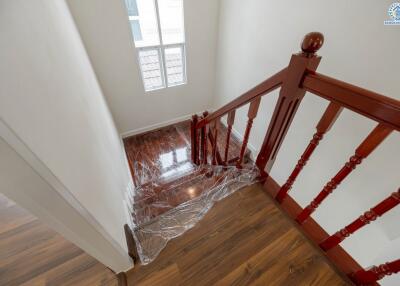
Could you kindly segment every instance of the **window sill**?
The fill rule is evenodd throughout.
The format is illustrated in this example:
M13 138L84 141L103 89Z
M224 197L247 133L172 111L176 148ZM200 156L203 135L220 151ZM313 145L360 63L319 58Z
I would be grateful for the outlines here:
M185 85L188 83L186 81L182 83L180 83L166 87L162 87L146 90L145 89L145 93L149 93L159 91L165 89L173 88Z

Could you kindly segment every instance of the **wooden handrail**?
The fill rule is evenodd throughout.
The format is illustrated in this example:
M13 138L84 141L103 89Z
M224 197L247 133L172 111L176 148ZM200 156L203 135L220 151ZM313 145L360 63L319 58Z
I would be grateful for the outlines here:
M256 116L262 96L280 87L278 99L262 144L254 164L258 167L267 190L270 192L268 183L272 180L269 175L280 148L306 92L322 97L330 102L324 114L316 127L316 132L284 185L280 187L275 183L274 191L271 193L280 204L294 218L309 237L324 250L329 258L358 285L362 285L366 283L375 283L384 276L400 272L400 260L393 261L365 271L340 245L345 238L386 212L400 204L400 190L384 200L367 212L333 235L328 235L313 219L311 215L315 210L353 171L368 156L394 131L400 131L400 101L315 72L322 58L315 53L323 46L324 37L321 33L313 32L305 35L301 46L302 52L292 55L288 66L244 94L210 114L201 118L194 116L191 123L192 139L192 161L197 164L202 162L207 164L207 133L211 140L213 165L230 165L231 161L238 168L242 168L242 162L249 138L253 122ZM329 131L344 108L364 116L379 123L358 147L350 158L323 188L307 207L301 208L288 192L325 134ZM229 143L236 110L249 103L248 119L239 156L228 161ZM217 147L218 125L221 117L228 114L227 123L227 136L225 141L224 158L223 161ZM201 161L199 159L199 145L203 151ZM202 140L199 144L199 130Z
M389 126L398 131L400 131L400 101L350 84L324 75L316 72L307 71L302 86L303 88L312 93L339 104L355 112L365 116L378 122Z
M256 98L264 95L272 91L281 86L282 82L285 77L287 68L285 68L280 71L258 85L240 96L234 100L220 108L216 111L210 114L205 118L201 120L196 124L196 128L200 128L214 120L221 117L230 112L250 102Z

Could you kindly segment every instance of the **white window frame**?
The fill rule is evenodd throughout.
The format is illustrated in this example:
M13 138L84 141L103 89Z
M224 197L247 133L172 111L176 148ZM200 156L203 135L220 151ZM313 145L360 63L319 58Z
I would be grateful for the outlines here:
M166 88L166 84L165 80L163 63L161 45L157 45L153 46L149 46L137 48L138 50L138 60L140 68L142 79L143 84L145 91L145 92L150 91ZM154 50L156 49L158 50L158 54L160 66L160 71L161 79L162 83L161 86L149 89L146 89L145 83L144 82L142 64L140 58L140 51L153 50Z
M141 47L137 48L138 52L139 62L141 72L142 80L145 92L157 90L169 87L183 85L187 83L186 66L186 59L185 36L185 29L183 24L183 43L163 44L163 40L160 19L160 15L158 5L158 0L153 0L154 2L157 26L158 30L158 35L160 44L156 45ZM140 62L140 51L150 50L154 50L154 48L158 50L160 66L160 72L162 80L162 86L150 89L146 89L144 82L142 66ZM182 82L171 84L168 83L168 77L166 63L165 49L173 48L178 46L181 50L182 64L182 73L183 77ZM140 12L138 16L130 16L129 19L132 20L139 20L140 16ZM182 3L183 6L183 0Z

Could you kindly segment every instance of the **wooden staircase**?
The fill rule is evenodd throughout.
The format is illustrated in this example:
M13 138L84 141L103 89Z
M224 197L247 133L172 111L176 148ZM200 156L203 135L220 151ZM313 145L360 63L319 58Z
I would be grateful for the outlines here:
M342 241L361 228L393 208L400 203L400 190L387 190L388 197L342 229L332 235L328 235L323 229L310 215L317 209L352 172L366 158L393 132L400 131L400 102L396 100L323 75L316 72L321 59L316 53L323 46L324 38L321 33L314 32L306 35L301 45L302 52L292 55L289 65L257 86L211 114L207 114L200 118L194 115L191 126L192 160L197 164L208 163L205 134L209 133L214 134L214 141L218 135L220 123L222 116L228 116L228 129L234 124L234 113L239 108L249 103L248 114L248 120L243 142L242 151L246 148L249 136L262 96L266 96L272 91L280 87L279 97L266 134L255 163L261 173L266 191L270 193L282 207L297 223L302 230L317 246L321 248L330 260L357 285L377 285L377 281L388 275L400 272L400 259L367 269L363 269L340 245ZM356 149L354 154L323 188L317 196L303 210L289 194L291 187L324 136L335 122L344 108L377 122L376 127L370 132ZM281 145L306 92L320 97L330 102L316 127L316 132L284 185L278 187L269 174L277 156ZM216 164L215 154L219 151L213 149L210 154L213 154L212 164ZM235 166L241 167L241 152Z
M170 200L166 193L178 190L180 185L182 190L187 190L189 186L203 185L198 192L208 188L213 183L195 179L211 170L206 166L220 166L241 169L248 165L250 156L247 146L253 123L256 117L262 96L266 96L274 90L280 88L279 97L262 145L258 154L254 154L256 167L259 173L259 189L270 195L281 210L287 214L301 231L330 262L341 273L356 285L379 285L377 281L388 275L394 274L400 271L400 260L389 262L367 269L362 268L340 245L343 240L364 226L398 205L400 201L400 190L387 190L388 197L345 227L331 236L310 216L340 184L367 157L393 132L400 131L400 102L393 99L320 74L316 72L321 59L316 53L322 46L324 39L321 33L314 32L306 35L301 45L302 51L292 56L288 66L263 82L211 114L205 112L201 115L193 115L189 128L182 128L176 132L182 136L174 143L184 142L191 147L184 149L192 164L183 171L165 179L157 170L148 171L154 175L142 176L136 162L150 161L144 165L149 166L153 164L152 160L136 153L131 141L137 139L125 139L125 145L135 184L141 186L141 193L134 198L133 207L137 210L135 219L143 223L156 219L159 215L191 199L185 192L172 197L174 201L168 201L167 209L153 208L151 203ZM356 149L354 154L323 188L304 210L290 195L290 189L322 140L329 131L344 108L377 122L376 126ZM316 127L316 132L283 186L279 186L270 176L270 172L286 134L306 92L328 100L329 104ZM242 142L232 135L236 109L249 104L247 125ZM127 229L127 239L131 241L131 235ZM226 126L220 120L226 116ZM190 138L190 142L185 141L185 137ZM143 177L147 178L144 183Z

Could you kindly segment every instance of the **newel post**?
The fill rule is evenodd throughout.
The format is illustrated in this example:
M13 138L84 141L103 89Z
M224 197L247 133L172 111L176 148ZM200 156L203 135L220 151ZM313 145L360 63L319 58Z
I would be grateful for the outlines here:
M256 161L256 164L260 170L264 170L264 175L268 175L274 163L276 156L299 106L305 94L305 90L301 87L304 76L307 71L315 71L317 68L321 59L316 53L322 46L324 41L323 35L318 32L313 32L306 35L303 40L301 46L302 52L292 55L290 62L287 69L286 77L283 81L278 100L265 137Z

